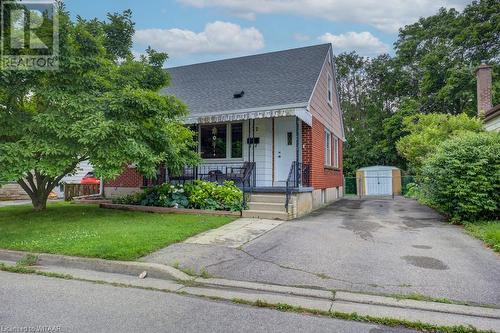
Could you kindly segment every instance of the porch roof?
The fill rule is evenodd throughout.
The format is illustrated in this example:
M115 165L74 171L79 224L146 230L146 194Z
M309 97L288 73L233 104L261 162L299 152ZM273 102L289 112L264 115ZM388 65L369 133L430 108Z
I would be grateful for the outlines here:
M312 46L223 60L178 67L167 69L171 77L171 85L161 91L166 94L173 94L187 104L190 115L186 122L198 122L197 118L215 115L232 114L265 111L273 111L287 109L305 109L313 92L315 85L331 46L330 43ZM235 98L234 93L244 91L243 97Z

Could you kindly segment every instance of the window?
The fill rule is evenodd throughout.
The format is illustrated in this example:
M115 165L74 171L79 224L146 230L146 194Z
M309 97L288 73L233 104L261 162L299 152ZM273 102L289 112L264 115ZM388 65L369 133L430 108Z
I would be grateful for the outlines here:
M224 124L204 125L200 126L200 154L203 159L213 159L236 158L242 158L243 154L243 127L242 123L235 123L231 124Z
M338 138L334 136L333 139L333 166L337 168L339 167L339 140Z
M331 166L332 164L332 159L331 140L331 132L325 129L325 135L324 150L324 154L325 158L324 163L326 166Z
M243 154L242 150L243 144L242 140L243 134L243 124L241 123L235 123L230 125L231 127L231 158L242 158Z
M332 103L333 91L333 80L331 75L329 74L331 73L327 73L327 100L330 104Z
M218 125L200 126L200 149L201 157L205 159L218 158L226 158L227 130L227 124L220 124Z

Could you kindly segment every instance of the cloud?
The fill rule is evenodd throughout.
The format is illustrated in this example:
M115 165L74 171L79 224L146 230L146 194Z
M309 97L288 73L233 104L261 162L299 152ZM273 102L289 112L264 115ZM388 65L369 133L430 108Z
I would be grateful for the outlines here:
M202 32L195 32L188 30L175 28L169 29L149 29L137 30L134 36L134 42L139 45L144 47L149 46L157 50L166 52L171 56L179 56L191 54L233 54L259 50L264 47L264 37L255 27L243 28L239 25L228 22L215 21L207 24Z
M303 16L316 17L337 22L347 22L367 24L385 32L396 32L400 27L416 21L419 17L432 15L441 7L461 9L471 0L387 0L382 1L378 0L289 0L285 1L279 0L177 0L182 3L199 8L210 7L226 8L231 13L243 17L255 18L255 14L293 14Z
M334 35L330 33L326 33L317 38L321 41L327 43L332 43L334 52L337 53L355 51L361 55L370 57L389 52L389 46L381 41L369 32L365 31L366 32L348 32L337 35Z
M312 38L310 36L305 34L300 33L297 33L293 34L293 39L297 41L302 42L308 41Z

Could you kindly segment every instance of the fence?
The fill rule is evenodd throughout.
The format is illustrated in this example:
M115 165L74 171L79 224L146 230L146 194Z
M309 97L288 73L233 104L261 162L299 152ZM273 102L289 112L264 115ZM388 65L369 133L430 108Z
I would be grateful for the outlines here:
M408 175L410 176L390 177L344 177L344 195L354 195L363 196L370 195L367 191L365 187L368 187L368 183L376 181L374 182L380 183L380 180L387 180L387 184L390 188L388 195L405 195L408 189L407 188L408 184L413 183L415 180L414 176Z
M98 184L65 184L64 187L64 197L65 201L69 201L73 199L75 197L83 196L95 194L99 194L100 185Z

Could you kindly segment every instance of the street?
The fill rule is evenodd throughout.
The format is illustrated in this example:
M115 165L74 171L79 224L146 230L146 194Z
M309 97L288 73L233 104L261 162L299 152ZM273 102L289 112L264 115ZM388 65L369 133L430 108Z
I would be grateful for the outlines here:
M50 328L57 332L263 332L410 332L404 329L383 327L375 325L272 310L156 291L118 287L94 283L4 272L0 272L0 332L9 332L27 327L38 328Z

